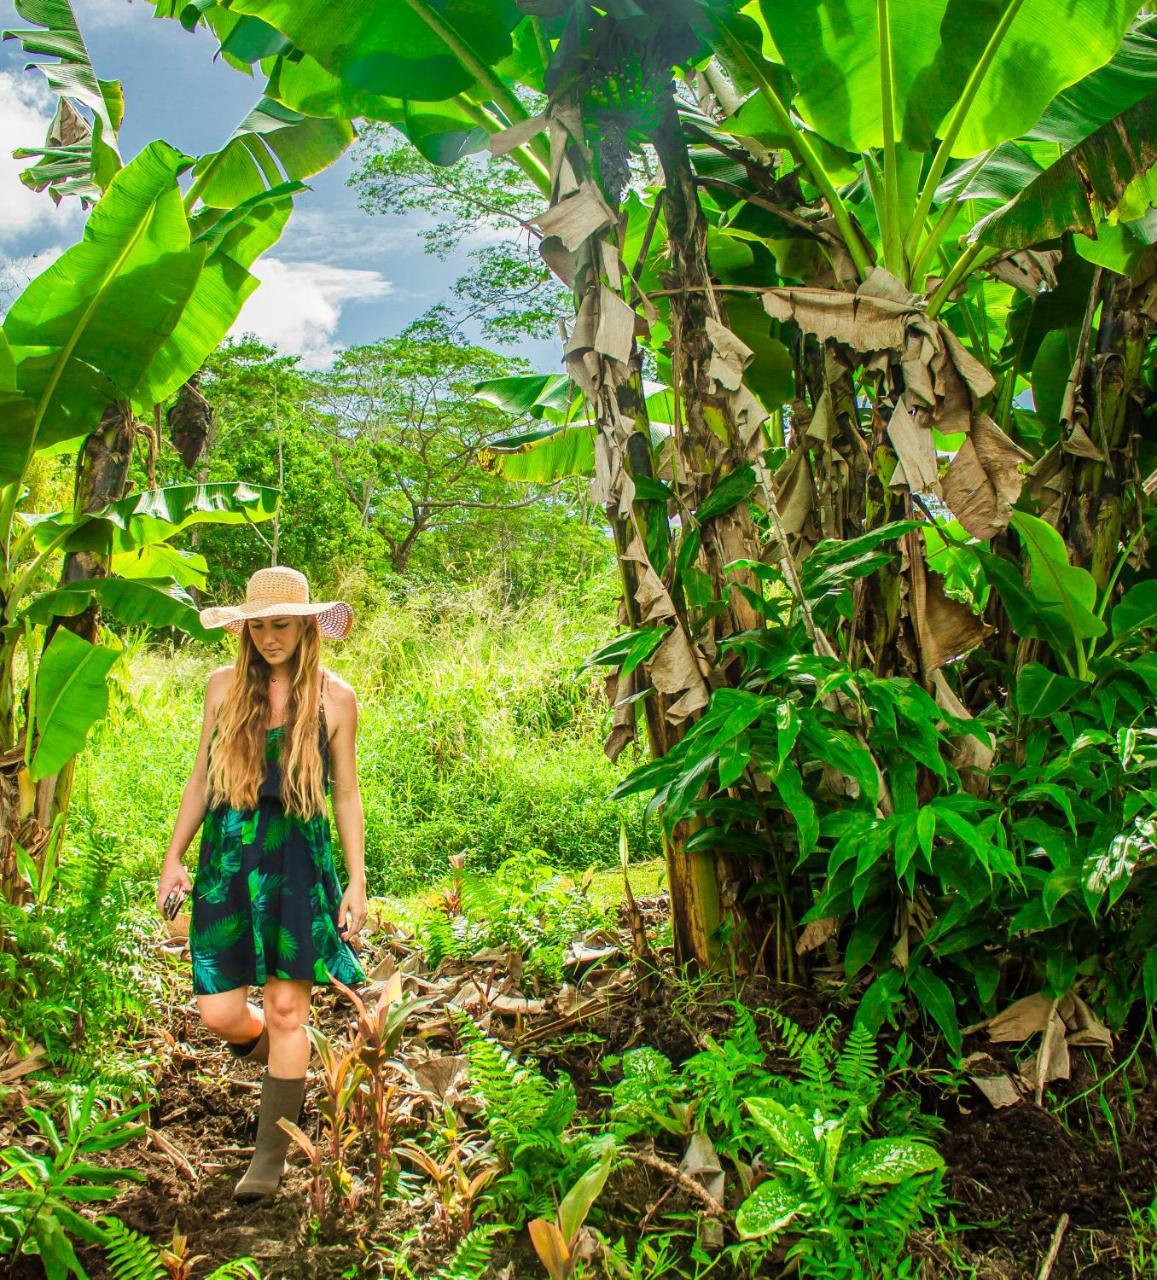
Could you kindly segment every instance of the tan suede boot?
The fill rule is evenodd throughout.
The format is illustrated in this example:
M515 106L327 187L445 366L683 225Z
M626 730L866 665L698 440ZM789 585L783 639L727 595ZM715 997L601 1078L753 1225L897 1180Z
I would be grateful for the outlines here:
M233 1190L233 1199L246 1201L274 1195L285 1170L285 1158L291 1138L277 1123L282 1117L297 1123L304 1097L306 1077L282 1078L271 1076L267 1069L263 1075L258 1125L254 1155L246 1172Z
M227 1042L228 1049L238 1060L251 1061L264 1065L268 1063L269 1045L268 1028L265 1025L257 1038L253 1041L243 1043Z

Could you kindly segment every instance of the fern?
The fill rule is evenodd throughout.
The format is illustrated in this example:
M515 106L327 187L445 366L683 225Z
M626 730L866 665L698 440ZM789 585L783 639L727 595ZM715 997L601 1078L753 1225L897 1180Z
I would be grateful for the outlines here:
M490 1198L516 1220L515 1226L533 1216L554 1215L556 1193L571 1186L580 1174L598 1159L598 1143L581 1133L567 1131L577 1108L577 1097L570 1079L563 1073L553 1085L532 1062L520 1061L498 1042L486 1036L469 1016L459 1011L454 1019L469 1057L471 1088L482 1105L482 1111L495 1148L506 1170L496 1182Z
M510 1229L506 1224L490 1224L473 1228L462 1238L448 1264L436 1273L435 1280L483 1280L488 1273L496 1236Z
M145 1237L114 1217L106 1216L101 1220L106 1232L106 1255L112 1280L164 1280L167 1274L155 1245Z
M854 1025L848 1039L836 1062L836 1074L847 1090L864 1105L870 1106L878 1096L882 1086L877 1060L876 1044L873 1036L862 1025Z
M217 1268L207 1276L204 1280L261 1280L261 1273L253 1259L247 1256L228 1261Z

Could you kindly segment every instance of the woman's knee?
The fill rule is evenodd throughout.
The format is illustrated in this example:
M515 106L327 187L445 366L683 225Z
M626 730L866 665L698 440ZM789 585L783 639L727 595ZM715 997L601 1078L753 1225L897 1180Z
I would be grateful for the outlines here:
M310 991L295 985L278 985L277 987L267 986L265 991L264 1006L266 1020L270 1030L287 1033L296 1031L308 1021L310 1009Z
M247 992L243 991L231 992L212 995L201 995L197 996L198 1012L203 1025L210 1031L218 1035L227 1036L236 1031L238 1027L247 1021Z

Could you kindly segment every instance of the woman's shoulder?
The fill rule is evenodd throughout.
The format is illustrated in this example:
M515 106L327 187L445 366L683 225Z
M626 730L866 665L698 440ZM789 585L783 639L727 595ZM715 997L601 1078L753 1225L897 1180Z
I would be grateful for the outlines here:
M323 695L327 708L327 714L331 711L339 715L356 714L357 702L355 691L349 683L328 669L323 667Z
M327 668L322 668L323 686L327 695L335 700L336 705L356 705L356 695L352 685Z
M231 664L214 669L207 678L205 691L206 703L211 707L216 707L224 697L231 685L234 677L235 669Z

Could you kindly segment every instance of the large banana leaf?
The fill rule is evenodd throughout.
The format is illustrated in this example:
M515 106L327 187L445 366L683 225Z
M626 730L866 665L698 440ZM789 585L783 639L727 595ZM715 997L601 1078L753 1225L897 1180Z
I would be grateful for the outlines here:
M349 119L307 117L268 97L263 97L239 125L221 150L201 157L194 167L195 195L207 206L230 209L288 181L300 181L328 167L342 155L356 136Z
M1157 92L1133 106L1121 116L1108 122L1029 183L1013 200L975 225L968 238L1001 247L1024 248L1058 236L1065 230L1076 230L1095 236L1099 209L1113 210L1132 181L1157 161Z
M350 84L328 70L312 57L295 50L293 56L281 56L272 62L265 95L304 115L397 122L402 118L403 102L397 97L374 93Z
M566 374L520 374L480 381L473 387L476 397L515 417L527 416L565 426L575 424L583 411L583 398ZM668 424L673 420L674 406L670 388L662 383L645 381L643 385L645 404L648 416L653 424Z
M3 329L16 361L18 389L27 403L0 432L0 483L20 477L34 449L84 435L96 424L109 401L136 398L158 351L177 325L200 275L205 248L193 245L176 178L189 161L165 143L154 142L117 174L87 220L83 241L69 249L29 284L8 312Z
M945 123L987 51L992 53L951 153L966 158L1026 133L1056 95L1111 59L1141 4L1137 0L904 0L760 0L760 8L778 49L797 86L796 106L803 118L830 141L855 153L884 144L879 33L883 14L890 30L890 64L896 133L913 151L926 151L934 138L943 135Z
M208 577L208 563L202 554L173 547L166 543L155 543L130 551L117 553L110 558L110 570L116 576L128 579L162 579L175 582L181 587L205 590Z
M535 374L531 375L514 375L481 381L474 388L476 397L512 415L528 415L537 419L553 414L550 420L563 421L568 414L572 401L573 388L569 377L564 374Z
M265 521L276 515L280 496L277 490L234 482L173 486L132 495L94 513L78 517L68 513L20 517L33 526L32 542L41 550L55 544L65 551L89 550L104 555L114 555L167 541L183 530L199 523L236 524Z
M40 162L23 170L20 180L36 191L48 190L56 201L68 194L97 199L121 165L116 136L123 117L123 92L119 81L98 79L68 0L13 0L18 15L37 26L29 29L4 30L1 37L18 39L27 54L54 56L58 61L31 63L41 72L60 100L44 147L21 147L13 153L18 158L40 158ZM91 124L76 107L86 107L92 114Z
M135 398L141 407L164 403L201 365L227 334L245 302L260 282L248 271L257 258L278 240L292 211L292 197L302 184L293 182L258 195L225 212L208 208L193 219L194 245L205 252L204 265L176 326L158 349Z
M556 426L492 442L479 452L479 462L483 469L515 482L548 484L571 476L592 476L595 471L595 440L597 432L594 423L584 421L563 426ZM670 427L653 421L650 425L650 440L653 449L661 446L669 439Z
M37 745L30 767L31 779L36 780L59 772L67 762L82 749L89 729L107 713L108 700L107 675L120 655L118 650L94 645L64 628L59 628L41 656L36 677L35 722Z
M1083 140L1103 124L1120 114L1151 93L1157 80L1157 18L1150 17L1139 21L1126 35L1120 47L1110 61L1058 96L1026 136L1070 148Z
M492 67L514 51L510 33L523 17L512 0L228 0L226 6L231 12L256 16L283 33L293 44L350 85L376 94L422 101L443 101L473 86L480 71Z
M597 430L586 422L569 426L557 426L493 442L479 452L479 461L484 469L512 481L528 483L550 483L571 476L588 476L594 474L594 444Z
M152 627L175 627L198 639L211 640L215 637L200 625L198 611L190 596L181 588L168 581L129 580L111 577L74 581L61 588L43 593L18 615L16 622L26 619L36 625L46 625L54 617L74 616L84 611L94 600L121 621L133 625L143 624Z

